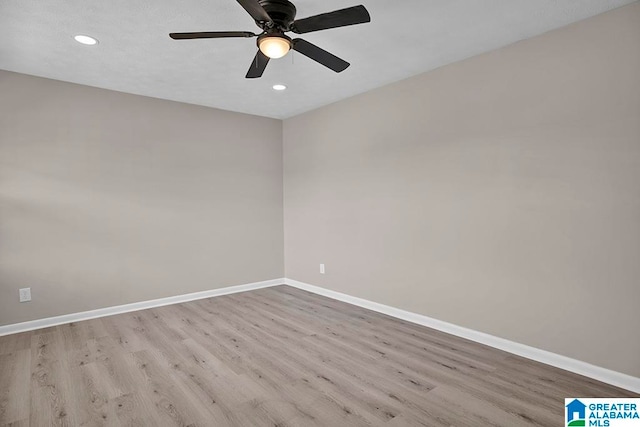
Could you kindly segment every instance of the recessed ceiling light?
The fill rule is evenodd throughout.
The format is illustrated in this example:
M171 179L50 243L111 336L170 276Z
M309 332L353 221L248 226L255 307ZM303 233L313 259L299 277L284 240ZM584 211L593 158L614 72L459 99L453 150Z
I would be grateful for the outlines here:
M276 84L272 86L273 90L279 91L283 91L288 88L286 86L282 84Z
M82 44L89 45L94 45L98 43L98 40L92 37L84 35L77 35L73 37L76 41Z

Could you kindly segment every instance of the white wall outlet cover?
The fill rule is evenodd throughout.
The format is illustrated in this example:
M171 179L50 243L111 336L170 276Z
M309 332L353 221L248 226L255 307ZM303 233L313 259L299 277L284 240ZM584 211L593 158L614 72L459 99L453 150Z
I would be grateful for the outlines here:
M325 266L324 264L320 264L320 272L321 274L325 274Z
M31 301L31 289L29 288L23 288L19 289L19 298L20 302L26 302Z

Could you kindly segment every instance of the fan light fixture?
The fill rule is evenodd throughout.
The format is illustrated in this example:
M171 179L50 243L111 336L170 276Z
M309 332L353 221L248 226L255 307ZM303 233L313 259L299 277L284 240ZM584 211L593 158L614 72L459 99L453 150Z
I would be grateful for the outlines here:
M259 39L258 44L260 51L269 58L274 59L280 58L286 55L289 51L291 47L291 43L287 36L267 36Z
M307 17L303 19L296 19L296 6L288 0L236 0L253 19L261 31L257 34L249 31L214 31L169 33L170 37L175 40L231 38L250 38L257 37L257 44L258 48L245 77L249 79L261 78L270 60L284 57L291 49L337 73L344 71L350 66L348 62L301 38L290 38L284 33L292 32L296 34L303 34L323 30L366 23L371 21L369 13L363 5L355 6Z

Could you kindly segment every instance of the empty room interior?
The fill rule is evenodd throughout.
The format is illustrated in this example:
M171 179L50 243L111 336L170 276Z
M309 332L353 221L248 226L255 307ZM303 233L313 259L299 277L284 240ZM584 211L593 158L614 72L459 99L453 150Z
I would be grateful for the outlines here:
M574 426L639 425L640 398L640 2L628 0L362 0L362 4L339 0L50 1L0 1L0 426ZM628 403L625 425L602 417L585 399Z

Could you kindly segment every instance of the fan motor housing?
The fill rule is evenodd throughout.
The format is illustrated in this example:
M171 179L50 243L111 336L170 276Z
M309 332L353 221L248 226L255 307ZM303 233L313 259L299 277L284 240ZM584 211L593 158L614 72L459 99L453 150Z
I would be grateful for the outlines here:
M288 0L259 0L260 5L263 7L276 25L278 27L286 31L290 29L291 25L295 19L296 13L297 11L294 5Z

